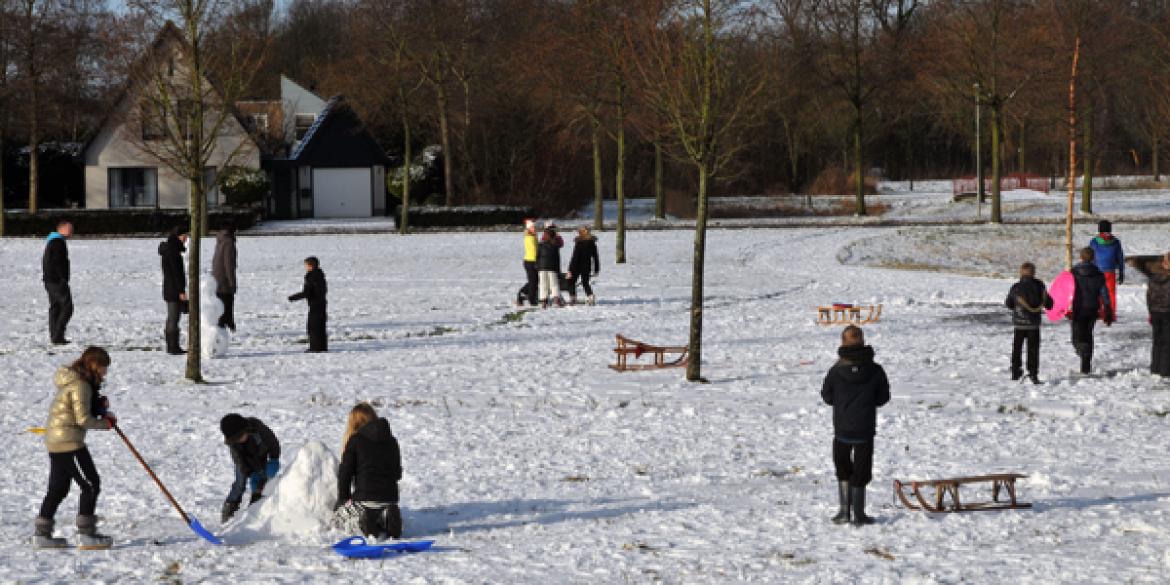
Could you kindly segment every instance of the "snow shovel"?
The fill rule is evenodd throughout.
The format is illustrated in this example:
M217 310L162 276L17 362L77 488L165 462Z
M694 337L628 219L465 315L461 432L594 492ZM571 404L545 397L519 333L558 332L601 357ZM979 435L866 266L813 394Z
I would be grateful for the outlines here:
M188 516L145 461L137 450L118 426L116 423L112 427L127 446L134 456L147 472L177 511L181 517L196 534L213 544L222 545L223 541L202 526L196 518Z

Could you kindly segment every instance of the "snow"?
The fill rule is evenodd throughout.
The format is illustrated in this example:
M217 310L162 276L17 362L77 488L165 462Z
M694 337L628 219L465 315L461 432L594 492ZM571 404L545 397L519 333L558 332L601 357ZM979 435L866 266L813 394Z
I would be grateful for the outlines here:
M291 540L295 541L318 540L322 535L327 534L333 513L332 509L337 497L337 479L338 457L321 441L311 441L302 446L291 459L287 468L264 488L265 497L245 510L226 527L223 538L227 544L247 544L261 540ZM339 540L347 535L333 534Z
M626 265L613 264L612 233L602 234L598 306L518 312L510 303L523 280L520 233L240 236L237 332L225 357L204 362L205 385L182 381L185 359L162 352L164 312L153 240L71 240L76 311L66 348L47 345L40 239L0 239L0 402L1 454L9 471L0 476L0 582L106 582L713 583L934 583L1165 582L1170 568L1170 458L1166 458L1170 384L1148 375L1149 337L1141 279L1128 279L1119 291L1120 321L1097 332L1097 376L1077 377L1066 325L1044 323L1040 386L1009 382L1010 318L1002 303L1021 257L1035 261L1048 281L1064 257L1056 227L1018 226L841 227L713 230L709 235L703 369L711 384L686 383L681 370L617 373L610 370L614 333L672 345L686 341L693 234L687 230L629 232ZM106 390L123 428L187 512L238 544L214 548L189 530L115 435L93 430L87 441L103 479L97 514L117 544L111 552L33 551L26 545L49 468L40 437L25 430L43 424L53 391L52 372L91 343L109 347L113 361ZM865 329L891 379L893 400L880 411L869 511L880 523L863 529L836 526L830 409L819 401L820 381L834 360L840 329L814 325L816 305L837 301L884 304L882 321ZM402 447L404 477L400 485L406 539L436 539L437 551L370 562L345 561L327 548L341 537L321 527L321 510L349 408L366 399L388 420ZM262 418L282 440L284 471L273 492L225 534L217 516L234 475L217 423L229 411ZM1009 471L1026 473L1019 492L1034 510L932 516L893 505L891 481ZM301 288L303 256L319 256L329 281L330 354L306 354L305 306L285 299ZM1113 222L1130 255L1170 249L1165 225ZM58 533L73 540L76 488L58 513ZM1076 242L1087 243L1094 226L1077 225Z
M221 357L226 354L230 345L230 331L225 328L218 327L218 320L224 309L223 303L215 296L216 284L213 278L201 280L201 311L200 315L201 327L201 355L203 359L207 360Z

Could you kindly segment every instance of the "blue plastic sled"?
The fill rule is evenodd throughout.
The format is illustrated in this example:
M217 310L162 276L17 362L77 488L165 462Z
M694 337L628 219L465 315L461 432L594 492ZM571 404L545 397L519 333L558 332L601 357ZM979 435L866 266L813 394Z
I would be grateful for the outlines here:
M337 553L348 558L365 559L372 559L381 558L392 553L413 552L420 552L430 549L434 542L430 540L420 541L399 542L374 545L368 544L365 538L361 536L355 536L341 541L331 546Z

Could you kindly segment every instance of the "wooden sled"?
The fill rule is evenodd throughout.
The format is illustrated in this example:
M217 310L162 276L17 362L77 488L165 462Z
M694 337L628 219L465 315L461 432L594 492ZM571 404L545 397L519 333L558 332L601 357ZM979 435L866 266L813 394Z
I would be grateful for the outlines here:
M614 350L618 363L608 366L617 371L658 369L685 366L688 361L688 348L684 346L659 346L648 344L627 338L619 334L616 338L617 346ZM644 355L653 355L653 363L628 364L629 357L633 356L635 360L640 358ZM668 353L672 359L668 361Z
M830 306L818 306L817 311L817 325L861 325L875 323L880 320L883 305L853 305L835 304Z
M1032 508L1032 503L1018 502L1015 484L1016 480L1026 478L1023 474L997 474L991 475L920 481L911 481L905 484L899 480L894 480L894 490L902 505L911 510L923 510L935 513ZM992 491L992 502L965 503L960 499L959 488L964 484L991 483ZM925 498L921 491L924 486L934 487L933 498ZM904 488L908 486L917 503L909 499ZM1000 502L1001 491L1009 496L1007 502ZM951 500L948 507L946 500L949 494Z

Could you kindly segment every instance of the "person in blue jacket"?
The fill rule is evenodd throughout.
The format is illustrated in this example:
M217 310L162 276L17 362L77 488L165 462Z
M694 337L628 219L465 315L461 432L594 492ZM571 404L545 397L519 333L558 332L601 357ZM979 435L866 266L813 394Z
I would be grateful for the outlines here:
M1110 299L1110 304L1114 311L1114 318L1116 318L1117 300L1116 290L1117 286L1124 283L1125 256L1121 241L1111 233L1112 226L1109 220L1101 220L1098 224L1098 235L1091 240L1089 246L1094 252L1094 263L1104 275Z

